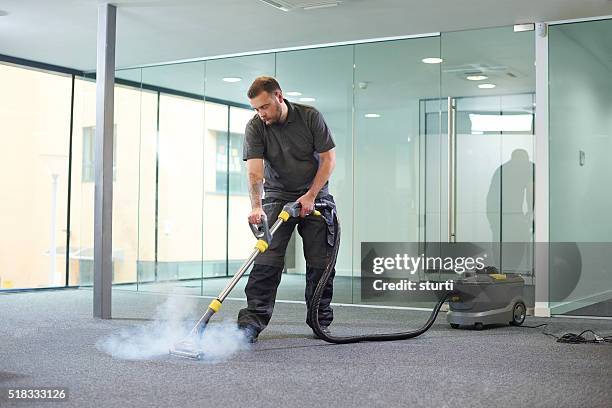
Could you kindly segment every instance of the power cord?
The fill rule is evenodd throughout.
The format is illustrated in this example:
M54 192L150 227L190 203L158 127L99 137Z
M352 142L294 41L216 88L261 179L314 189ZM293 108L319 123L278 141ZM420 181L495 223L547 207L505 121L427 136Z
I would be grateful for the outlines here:
M546 335L555 338L557 342L561 343L572 344L584 344L588 343L592 344L607 343L612 343L612 336L601 336L593 331L588 329L583 331L579 334L571 333L567 333L559 337L547 332L542 333ZM584 335L591 332L593 338L588 338Z
M518 327L527 328L537 328L549 325L546 323L542 323L544 324L540 324L535 326L532 326L522 325Z
M544 331L542 333L547 336L555 338L558 343L573 344L587 344L612 343L612 336L602 336L598 334L591 330L588 329L581 332L580 334L570 333L563 334L562 336L558 336ZM519 327L528 328L537 328L549 325L547 323L543 323L535 326L527 326L523 325ZM592 338L588 338L584 335L588 333L592 333Z

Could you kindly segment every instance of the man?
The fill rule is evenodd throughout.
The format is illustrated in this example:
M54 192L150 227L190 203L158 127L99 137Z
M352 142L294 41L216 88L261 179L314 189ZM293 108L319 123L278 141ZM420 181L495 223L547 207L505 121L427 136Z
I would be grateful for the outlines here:
M308 309L306 323L312 328L309 310L314 290L331 254L333 243L333 229L329 226L330 212L323 217L309 215L314 209L315 201L334 205L333 197L328 193L328 181L335 166L335 145L329 129L320 113L312 107L290 102L284 98L278 82L273 77L258 77L252 84L247 94L251 105L257 113L246 125L243 158L247 166L249 191L252 209L248 217L250 223L259 224L264 213L272 225L285 203L295 201L301 204L300 218L291 218L277 230L267 250L257 256L246 286L247 306L238 313L238 326L243 329L251 342L256 341L258 335L268 324L272 315L277 291L284 265L284 258L287 245L296 226L303 239L303 248L306 261L306 278L305 301ZM334 316L330 304L333 292L333 272L330 281L325 289L320 303L319 316L320 324L326 331Z

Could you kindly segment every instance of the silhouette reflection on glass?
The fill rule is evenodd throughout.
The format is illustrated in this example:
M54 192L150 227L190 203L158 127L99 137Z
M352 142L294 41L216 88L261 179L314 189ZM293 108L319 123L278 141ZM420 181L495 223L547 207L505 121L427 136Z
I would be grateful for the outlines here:
M531 261L526 261L527 268L521 266L526 255L531 255L529 250L532 239L533 215L533 185L534 163L530 161L528 152L523 149L515 149L511 155L511 159L497 168L493 175L487 196L487 216L492 233L493 253L494 264L501 271L523 273L531 273Z

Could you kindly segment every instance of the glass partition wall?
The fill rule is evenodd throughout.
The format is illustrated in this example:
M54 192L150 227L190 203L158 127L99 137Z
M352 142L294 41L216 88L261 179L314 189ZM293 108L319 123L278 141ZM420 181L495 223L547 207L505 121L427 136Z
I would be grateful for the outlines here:
M67 262L66 235L68 200L69 154L72 82L71 75L23 68L12 64L0 64L0 164L2 168L0 178L0 291L20 288L65 286Z
M535 53L532 32L514 32L511 27L498 28L447 33L434 37L355 46L355 110L354 145L355 209L353 246L356 261L361 259L360 248L363 241L417 243L428 256L440 248L438 243L471 242L492 254L487 263L502 272L520 273L526 278L528 303L533 304L533 159L534 131ZM454 275L426 269L419 272L421 280L452 280ZM424 305L417 298L411 300L405 296L389 299L389 304L417 306ZM451 133L448 128L448 104L453 108ZM449 190L455 192L454 204L450 204ZM449 151L449 137L454 138L453 149ZM451 166L454 170L453 178L448 176Z
M114 212L114 280L116 288L158 292L179 291L196 295L215 296L253 248L253 238L245 220L250 207L242 149L245 125L254 114L245 95L253 79L261 75L276 76L289 101L311 105L321 111L332 131L337 147L337 163L329 188L337 201L342 233L334 299L338 303L362 303L360 288L361 242L448 242L448 223L447 98L453 97L457 112L457 179L457 241L522 242L520 254L506 251L495 266L532 276L531 255L532 184L534 63L533 32L516 33L508 27L398 40L245 56L116 71L116 175ZM305 266L301 238L296 232L288 247L284 274L277 297L281 300L303 300ZM73 181L75 190L80 191L81 210L74 215L83 230L81 249L90 251L91 198L93 194L86 180ZM80 121L74 128L85 135L94 104L93 93L82 91ZM409 306L423 305L406 297L376 303ZM244 278L231 296L243 297ZM91 281L84 268L80 284ZM85 78L81 86L92 86ZM478 120L489 120L484 128Z
M521 273L527 282L529 307L533 304L534 168L535 75L534 32L514 32L512 26L445 33L439 35L143 67L116 71L114 140L113 277L114 289L215 296L250 252L254 241L245 220L249 207L244 163L241 158L245 124L254 116L245 94L252 80L259 75L276 75L290 101L313 105L324 114L337 144L337 165L329 187L338 204L342 233L334 300L341 303L371 303L406 306L425 305L405 297L367 301L360 296L361 242L417 242L429 251L431 242L479 242L491 248L490 264L503 272ZM2 172L0 290L93 284L94 141L95 129L95 76L64 69L21 66L9 61L0 64L2 162L9 171ZM552 24L548 32L550 217L549 297L552 314L611 316L610 297L608 192L610 124L609 104L610 50L605 40L612 34L612 20ZM303 300L305 268L299 235L295 233L289 247L278 299ZM423 269L421 278L438 279L445 277ZM231 296L243 297L243 281Z
M552 313L588 316L612 316L612 252L609 247L612 240L612 218L609 213L612 206L612 193L610 188L612 139L612 51L609 40L612 36L612 19L554 25L549 28L549 120L550 222L549 299Z

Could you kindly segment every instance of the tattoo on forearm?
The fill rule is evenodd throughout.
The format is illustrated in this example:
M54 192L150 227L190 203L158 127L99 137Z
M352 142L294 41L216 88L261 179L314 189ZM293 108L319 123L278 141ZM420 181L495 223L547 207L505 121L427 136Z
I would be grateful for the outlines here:
M249 194L252 207L253 208L261 207L261 201L263 193L263 182L260 180L249 183Z

